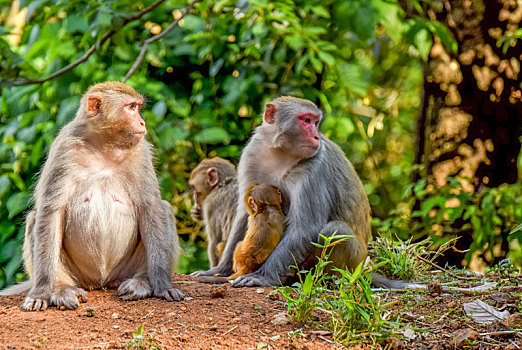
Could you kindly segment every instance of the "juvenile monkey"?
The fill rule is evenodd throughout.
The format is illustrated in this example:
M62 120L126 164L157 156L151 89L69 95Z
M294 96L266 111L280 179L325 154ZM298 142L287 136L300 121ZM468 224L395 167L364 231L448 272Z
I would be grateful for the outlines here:
M238 197L238 192L235 166L227 160L217 157L209 159L204 159L192 172L190 176L189 183L193 188L193 193L194 205L190 213L195 220L204 221L207 238L207 251L211 267L216 266L218 263L227 240L235 215Z
M144 98L129 86L118 82L103 82L90 87L82 98L75 118L62 129L52 144L34 192L34 207L27 217L23 252L24 262L30 281L4 290L2 294L15 294L29 290L22 309L40 311L53 304L59 308L74 309L87 300L85 289L108 287L118 287L118 293L123 300L131 300L154 296L172 301L184 298L182 292L171 286L171 267L179 255L179 245L172 208L168 202L162 200L153 164L150 145L144 138L146 132L145 123L139 112Z
M283 234L285 216L282 211L282 200L280 191L273 185L256 183L251 185L248 189L244 198L245 204L249 214L248 223L248 230L244 239L237 244L234 253L233 266L235 273L228 277L210 276L200 276L198 280L209 283L224 282L255 271L261 266L279 243Z
M296 279L296 272L291 265L303 266L314 260L319 253L313 243L321 242L320 235L330 236L335 232L340 235L351 235L349 239L335 246L330 257L333 267L353 269L366 257L370 227L370 206L362 184L353 167L340 148L318 130L323 117L321 110L311 101L293 97L280 97L266 104L262 124L258 127L242 152L238 168L239 192L243 193L251 183L267 183L277 186L282 194L287 226L281 241L259 269L252 273L240 276L231 283L234 287L289 284ZM245 236L249 214L244 201L238 201L236 217L220 263L209 271L196 271L193 276L229 276L232 272L235 247Z

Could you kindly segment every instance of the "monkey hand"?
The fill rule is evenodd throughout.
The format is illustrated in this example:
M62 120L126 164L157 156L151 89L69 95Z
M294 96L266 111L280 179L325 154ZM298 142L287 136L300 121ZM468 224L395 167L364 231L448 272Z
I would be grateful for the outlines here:
M28 311L42 311L46 310L49 304L50 293L42 292L41 293L31 290L26 297L22 306L23 310Z
M192 218L197 221L203 221L203 213L201 207L198 205L194 205L191 210L190 213Z
M240 276L231 282L231 287L243 287L264 286L276 286L280 284L278 281L274 280L267 276L263 275L258 272L254 272L252 273Z
M154 292L153 296L166 299L168 301L177 301L184 300L185 296L184 295L179 289L175 288L171 288L160 292Z

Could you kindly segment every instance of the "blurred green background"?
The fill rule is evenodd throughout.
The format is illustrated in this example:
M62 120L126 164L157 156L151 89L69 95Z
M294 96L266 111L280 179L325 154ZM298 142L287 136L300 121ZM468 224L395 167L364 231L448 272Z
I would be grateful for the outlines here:
M181 19L174 29L148 47L144 59L127 83L148 97L148 105L143 113L149 131L148 138L156 147L157 171L163 198L173 204L185 253L177 272L186 273L208 267L203 228L190 218L191 197L187 185L188 174L203 158L217 155L237 163L241 150L256 125L260 124L263 104L279 95L294 95L315 101L326 113L320 130L341 146L355 166L365 186L372 207L374 235L391 233L401 238L432 236L436 244L460 235L457 247L440 262L481 269L508 256L521 265L520 231L514 228L522 222L522 188L520 180L520 62L522 29L518 29L517 6L506 1L473 1L317 0L289 1L240 0L200 1L183 18L186 2L178 0L159 1L152 11L142 11L154 1L115 0L105 1L0 0L0 288L22 278L21 246L24 228L24 214L30 206L31 191L50 145L60 128L73 118L81 96L91 84L106 80L122 80L137 58L145 40L162 33L176 19ZM94 45L95 50L84 62L50 80L34 83L29 80L45 78L83 56ZM105 36L110 37L100 45L95 44Z

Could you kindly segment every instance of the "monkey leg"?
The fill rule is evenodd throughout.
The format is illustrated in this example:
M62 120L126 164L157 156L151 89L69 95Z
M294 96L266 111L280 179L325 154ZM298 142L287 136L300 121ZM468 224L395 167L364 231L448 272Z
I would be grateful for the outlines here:
M367 243L364 238L357 234L343 221L329 221L324 227L319 234L330 238L334 233L337 235L346 235L351 236L345 241L335 245L332 248L329 252L329 269L334 268L354 270L366 257L367 253ZM321 249L318 247L315 255L314 253L314 257L318 256ZM318 243L323 243L322 237L318 235Z
M362 236L355 234L351 228L343 221L331 221L319 229L307 229L303 227L290 227L281 241L274 251L257 271L239 277L230 284L234 287L280 285L288 285L297 280L297 270L291 267L296 264L301 269L311 269L314 265L322 249L313 246L312 242L320 243L323 241L318 232L324 236L331 236L335 231L337 235L348 235L352 236L345 241L334 246L330 253L329 259L331 263L329 267L346 268L353 269L366 257L367 244ZM307 232L315 231L315 233L303 234Z
M178 301L184 299L183 293L178 289L173 287L171 281L171 274L173 262L177 262L180 252L180 248L176 230L174 217L170 203L162 200L159 205L146 207L139 213L139 229L142 240L136 250L129 266L133 265L137 267L136 272L133 277L123 282L118 289L118 293L123 300L134 300L151 296L163 298L169 301Z
M63 253L57 240L54 247L57 258L51 258L51 263L57 267L54 272L45 265L41 257L44 253L39 247L35 237L35 231L37 224L37 213L34 211L28 214L26 222L25 240L23 247L23 255L25 268L30 278L32 286L22 306L24 310L41 311L45 310L48 305L53 305L59 308L70 309L76 309L80 302L87 302L87 297L86 292L82 289L77 287L75 281L66 265L66 258ZM61 237L61 233L56 230L60 230L61 225L52 221L51 229L55 228L54 232ZM36 265L34 254L40 254ZM44 260L50 260L47 256Z

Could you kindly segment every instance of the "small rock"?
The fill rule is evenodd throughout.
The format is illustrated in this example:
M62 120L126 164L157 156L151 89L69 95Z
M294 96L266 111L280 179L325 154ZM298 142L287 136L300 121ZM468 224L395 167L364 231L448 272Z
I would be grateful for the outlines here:
M442 292L442 287L440 283L434 279L428 284L428 293L434 295L440 295Z
M452 342L452 345L456 347L460 347L465 345L470 342L472 342L478 340L479 336L479 334L475 331L471 329L465 328L467 329L460 329L455 332L454 335Z
M114 319L118 319L119 317L118 313L114 313L110 316Z
M114 330L115 329L119 329L121 327L118 325L113 325Z
M502 323L511 328L522 328L522 314L518 313L514 313L504 320L503 321Z
M94 309L90 308L88 308L84 311L86 311L86 316L89 317L93 317L95 316L95 312Z
M214 298L224 298L226 294L227 290L226 286L224 285L218 285L214 286L213 284L210 289L211 297Z
M259 288L255 291L259 294L260 294L264 293L264 289Z
M208 329L211 331L216 332L218 329L216 325L215 324L213 325Z
M456 301L452 301L447 304L447 308L454 308L458 307L458 302Z
M271 320L272 325L273 324L278 325L285 325L291 323L291 318L286 312L282 312L278 314Z
M163 326L161 327L160 328L161 333L162 332L166 332L167 330L167 328Z

